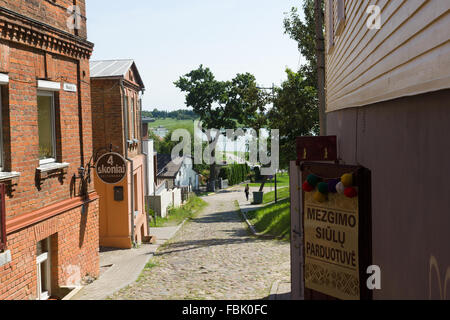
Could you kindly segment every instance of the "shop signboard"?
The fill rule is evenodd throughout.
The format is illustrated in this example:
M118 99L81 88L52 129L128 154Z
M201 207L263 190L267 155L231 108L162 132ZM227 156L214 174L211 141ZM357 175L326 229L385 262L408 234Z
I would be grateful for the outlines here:
M301 167L302 173L303 207L302 213L303 225L303 245L305 298L318 299L328 297L344 300L351 300L370 299L370 293L366 287L366 269L371 263L370 190L370 173L362 167L319 163L303 163ZM318 298L317 293L324 296Z
M112 185L120 183L126 176L127 172L127 167L126 160L118 153L111 152L102 155L96 162L95 169L96 173L100 180L107 184L111 184Z

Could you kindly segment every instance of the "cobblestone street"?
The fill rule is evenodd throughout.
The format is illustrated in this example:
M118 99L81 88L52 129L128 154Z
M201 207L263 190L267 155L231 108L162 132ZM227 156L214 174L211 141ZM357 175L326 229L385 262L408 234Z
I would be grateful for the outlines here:
M240 197L245 197L241 189L229 191L203 198L209 205L196 218L185 225L170 242L160 248L151 261L155 266L150 269L146 269L136 283L114 294L111 299L136 299L157 300L180 299L234 299L238 300L263 299L269 296L271 287L275 281L290 281L290 255L289 243L264 239L259 239L250 235L237 210L235 202Z

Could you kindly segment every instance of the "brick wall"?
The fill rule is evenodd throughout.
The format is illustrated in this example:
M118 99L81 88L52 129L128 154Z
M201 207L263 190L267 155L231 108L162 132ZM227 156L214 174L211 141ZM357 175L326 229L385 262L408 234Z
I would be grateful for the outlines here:
M111 143L115 146L119 147L118 152L123 155L125 154L124 143L124 134L123 103L123 97L120 85L120 81L116 79L91 79L91 88L93 123L93 142L95 150L109 146ZM140 154L141 133L140 126L139 95L136 89L125 86L125 92L128 97L129 105L131 102L131 97L134 97L136 107L135 120L136 139L140 142L133 147L128 148L129 157L134 158ZM128 139L131 140L130 118L128 118ZM128 117L130 117L130 111Z
M110 144L119 148L119 150L113 150L123 155L124 153L124 139L123 134L124 130L122 105L122 95L119 80L101 79L92 79L91 84L93 135L93 143L95 150L106 147Z
M61 286L78 284L85 275L97 276L99 268L98 243L98 200L91 201L86 213L82 213L80 193L78 188L79 180L72 180L72 176L77 175L79 166L85 167L92 155L92 116L91 112L89 60L93 45L79 37L66 26L67 15L64 8L74 3L80 5L84 13L84 1L36 0L0 0L0 72L9 74L9 84L2 86L2 116L5 171L18 171L21 177L14 181L6 200L6 212L8 233L7 250L11 251L12 261L0 268L0 299L35 299L37 294L36 259L36 244L40 241L51 236L53 285L55 290ZM39 148L37 98L37 79L43 79L56 82L75 84L78 88L77 92L60 91L55 93L56 161L70 163L66 173L38 180ZM58 30L37 24L19 15L6 12L3 7L58 28ZM95 197L93 181L87 191ZM85 22L78 35L85 38ZM57 209L64 204L64 210Z
M56 287L78 285L85 276L97 277L99 268L98 237L98 199L88 205L86 213L82 214L82 208L78 207L65 213L14 233L8 237L8 247L12 255L12 262L0 268L0 300L15 300L36 299L37 295L36 243L51 236L52 287L55 291Z
M79 61L61 56L44 54L15 44L11 44L7 56L0 57L10 60L8 69L10 80L9 86L5 89L3 111L5 118L4 136L5 142L6 167L10 170L20 172L21 176L11 196L6 203L7 219L22 213L26 213L71 197L71 179L81 165L85 166L92 154L92 121L91 117L89 75L88 60ZM56 109L57 153L59 162L66 162L70 164L67 174L61 180L57 177L50 178L36 183L36 170L39 166L39 148L36 79L54 69L48 80L78 84L77 63L85 75L81 82L82 125L80 129L78 103L78 93L68 92L62 90L55 95L57 102ZM80 130L82 134L82 146L80 142Z
M0 0L0 6L16 12L59 29L68 33L75 34L75 31L68 28L67 23L67 19L71 16L67 12L67 8L75 4L80 8L81 16L81 25L77 35L83 38L87 38L86 25L86 11L85 0L5 0Z

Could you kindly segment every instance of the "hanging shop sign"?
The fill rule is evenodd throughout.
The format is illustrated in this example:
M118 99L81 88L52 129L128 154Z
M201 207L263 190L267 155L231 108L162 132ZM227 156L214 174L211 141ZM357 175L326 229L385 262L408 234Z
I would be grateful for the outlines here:
M324 295L344 300L370 299L370 293L365 286L366 282L364 276L371 260L370 211L370 177L368 171L361 167L314 163L306 163L302 165L303 188L303 211L304 247L304 274L305 288Z
M297 156L297 160L298 164L303 161L337 161L337 136L318 136L316 137L298 137L296 141Z
M96 173L100 180L107 184L115 184L119 183L126 177L127 171L127 167L125 159L121 155L117 153L106 153L99 158L96 163L95 168Z

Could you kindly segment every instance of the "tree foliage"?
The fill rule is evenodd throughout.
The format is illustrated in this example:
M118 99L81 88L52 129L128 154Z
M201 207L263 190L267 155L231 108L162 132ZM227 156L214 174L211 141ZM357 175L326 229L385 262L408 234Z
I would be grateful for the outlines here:
M284 23L285 33L289 35L292 39L296 41L298 45L298 49L307 61L307 64L301 66L300 72L305 75L305 79L311 87L312 86L317 87L317 70L316 47L315 17L314 4L314 0L303 0L303 6L304 20L301 19L297 8L293 7L289 13L285 16Z
M265 117L260 117L264 112L267 99L263 92L258 89L255 77L249 73L237 74L231 81L221 81L217 80L211 70L200 65L198 69L192 71L179 79L175 84L182 92L186 93L186 105L192 108L194 113L198 115L203 123L204 128L209 129L235 129L238 124L251 125L259 124L261 127L265 125Z
M298 43L299 52L306 58L306 64L302 65L296 73L290 69L286 69L287 78L276 91L273 107L268 113L269 125L271 129L280 129L280 166L286 169L289 165L289 161L296 160L296 138L301 136L310 135L317 135L320 131L318 102L317 77L316 41L314 0L303 0L303 7L304 19L301 19L297 8L292 8L290 12L286 16L284 20L285 33Z
M198 115L196 115L194 111L190 110L182 109L172 111L160 110L159 110L155 108L153 111L149 111L143 110L142 112L142 116L157 119L164 119L168 118L180 120L194 120L198 119Z
M296 147L295 142L297 137L301 136L317 134L319 129L317 106L317 96L315 87L309 85L307 78L301 71L295 72L286 68L287 80L283 82L280 88L276 88L276 96L274 102L274 107L269 111L270 127L280 129L280 166L284 168L288 167L290 161L296 159Z
M239 124L255 126L257 125L262 126L266 123L266 118L260 115L264 113L265 103L266 99L257 86L255 77L251 73L237 74L231 81L221 81L217 80L212 72L209 68L200 65L198 69L193 70L174 83L182 92L186 93L186 105L192 108L194 112L198 115L203 123L203 128L208 129L235 129ZM211 185L215 184L216 174L210 174ZM210 169L211 173L216 173L215 164L211 164ZM209 141L214 143L215 137L209 136Z

